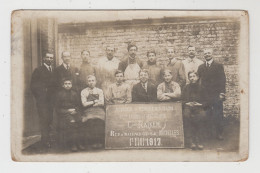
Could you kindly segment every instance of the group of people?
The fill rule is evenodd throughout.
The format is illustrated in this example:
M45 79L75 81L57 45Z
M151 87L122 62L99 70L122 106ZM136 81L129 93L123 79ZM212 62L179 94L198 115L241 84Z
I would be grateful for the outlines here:
M43 65L35 69L32 75L31 84L32 93L35 97L40 120L41 134L41 141L44 146L50 147L50 136L51 125L53 118L53 112L57 113L57 129L59 133L61 143L69 145L72 151L85 150L86 131L93 143L93 147L101 148L104 144L105 128L105 106L111 104L126 104L134 102L138 103L147 102L164 102L183 101L184 134L187 141L192 149L203 149L203 144L201 144L201 130L206 117L212 117L212 121L215 128L218 139L223 139L222 134L223 102L225 99L225 86L226 80L223 66L212 59L213 49L205 49L204 52L205 63L196 57L196 50L194 46L188 46L188 57L184 60L180 60L174 57L174 48L167 48L167 56L168 62L165 64L158 64L156 60L156 52L152 50L147 51L147 62L142 62L137 56L138 47L134 43L130 43L127 48L128 52L128 56L121 61L114 56L115 48L108 46L106 49L106 57L101 58L96 66L93 66L90 61L90 53L87 49L81 52L82 63L79 69L74 67L71 63L71 53L66 51L62 52L62 57L63 63L55 69L52 66L54 55L50 53L46 53L43 59Z

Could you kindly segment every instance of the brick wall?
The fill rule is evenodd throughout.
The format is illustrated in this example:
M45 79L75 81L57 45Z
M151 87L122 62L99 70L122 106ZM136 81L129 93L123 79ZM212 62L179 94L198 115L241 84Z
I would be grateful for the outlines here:
M207 47L214 49L214 54L215 60L223 64L227 78L227 99L225 102L224 112L226 116L239 118L239 97L238 74L238 52L240 25L236 20L212 19L213 20L206 19L204 20L196 20L188 21L176 20L172 22L143 23L135 24L131 23L123 24L109 24L105 23L101 24L60 24L58 34L58 51L59 57L58 61L61 62L60 55L62 51L70 51L73 58L73 63L77 66L79 66L81 62L80 55L81 50L86 49L90 50L93 64L94 66L100 57L105 56L105 50L106 46L111 45L117 49L115 55L117 58L121 59L127 55L127 43L130 41L135 41L138 47L138 57L145 62L147 59L146 54L147 50L152 48L156 50L158 61L162 63L166 55L166 47L175 47L175 56L184 60L187 56L187 46L191 44L196 46L197 53L197 57L203 60L203 49Z

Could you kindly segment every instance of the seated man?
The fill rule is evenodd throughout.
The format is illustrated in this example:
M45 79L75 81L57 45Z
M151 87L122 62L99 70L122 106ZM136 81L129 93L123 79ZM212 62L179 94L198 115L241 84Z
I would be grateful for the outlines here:
M81 93L81 101L84 108L84 114L82 120L82 122L86 122L86 125L94 148L99 148L103 147L104 143L105 127L104 119L105 120L104 99L103 91L100 89L95 87L96 85L96 80L95 76L91 75L90 74L87 78L88 83L88 87L82 90Z
M157 89L155 84L148 80L149 79L149 75L148 70L144 69L142 69L139 73L140 82L138 84L134 85L132 92L132 102L156 102L157 100Z
M203 149L203 145L201 144L201 140L203 132L203 127L205 126L206 114L204 110L203 109L201 99L201 91L200 87L198 83L198 76L196 72L192 71L188 73L188 76L190 83L185 86L182 97L183 99L183 106L184 110L183 114L184 118L184 123L185 137L188 141L188 144L190 141L190 145L191 149L198 149L202 150Z
M181 95L181 89L178 83L174 82L172 79L172 74L171 70L165 69L162 74L163 76L164 82L158 85L157 90L157 99L160 101L168 102L172 101L176 101L180 99Z
M58 131L60 135L58 136L60 137L59 142L62 144L69 144L71 148L71 150L75 152L79 149L83 150L86 148L82 145L81 126L81 116L79 111L80 101L76 92L77 91L72 90L72 80L67 78L63 79L63 89L58 92L56 99L56 110L58 117Z
M106 103L109 104L117 104L130 103L132 100L131 93L131 89L129 85L124 82L124 74L121 70L117 70L115 73L116 83L110 84L108 88L107 93L105 93L106 99Z

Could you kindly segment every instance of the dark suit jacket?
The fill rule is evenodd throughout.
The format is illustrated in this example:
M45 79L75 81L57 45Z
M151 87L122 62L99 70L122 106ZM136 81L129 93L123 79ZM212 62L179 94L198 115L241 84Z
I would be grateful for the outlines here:
M145 90L142 86L140 82L137 84L133 86L132 93L132 102L156 102L157 100L157 90L156 85L149 81L148 80L147 87L147 93Z
M119 63L118 70L120 70L124 72L128 65L128 57L124 59ZM138 58L137 58L136 57L136 62L140 67L141 69L143 66L142 60L141 62Z
M213 61L210 67L206 67L206 65L205 63L199 66L198 70L198 74L199 74L202 92L202 96L204 101L211 102L215 101L219 99L219 94L221 93L225 93L226 77L224 71L223 65Z
M53 72L50 72L47 68L47 67L43 65L35 69L32 75L31 80L31 86L30 84L31 90L32 92L37 101L43 103L50 100L53 93L53 84L52 82Z
M55 89L55 91L56 93L61 90L62 86L62 81L64 78L68 78L72 79L72 86L73 90L77 91L78 93L79 87L79 72L78 68L76 68L72 66L71 65L68 71L61 63L61 65L57 67L54 71L53 78L53 82Z

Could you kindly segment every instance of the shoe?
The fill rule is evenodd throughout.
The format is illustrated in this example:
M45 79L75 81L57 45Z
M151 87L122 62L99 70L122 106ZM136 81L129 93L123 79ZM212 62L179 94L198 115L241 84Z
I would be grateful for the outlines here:
M85 150L85 147L81 144L79 144L78 147L78 149L83 150Z
M103 144L99 143L98 143L91 146L95 149L99 149L103 148Z
M76 145L72 145L71 150L73 152L77 152L78 150L77 146Z
M197 144L197 148L200 150L203 150L204 148L204 146L199 144L198 146Z
M218 135L217 138L219 140L223 140L224 139L222 135Z
M196 149L196 146L193 142L190 147L193 151L194 150Z

